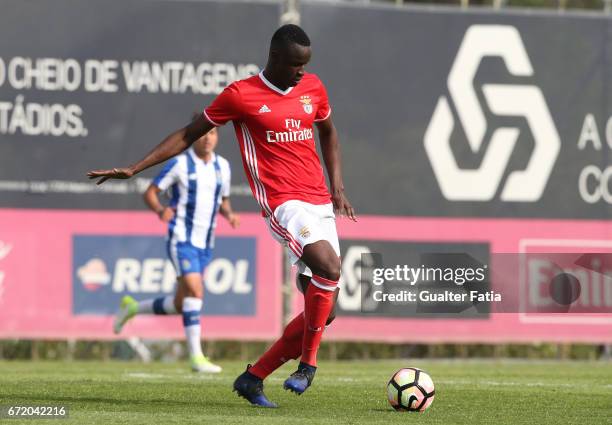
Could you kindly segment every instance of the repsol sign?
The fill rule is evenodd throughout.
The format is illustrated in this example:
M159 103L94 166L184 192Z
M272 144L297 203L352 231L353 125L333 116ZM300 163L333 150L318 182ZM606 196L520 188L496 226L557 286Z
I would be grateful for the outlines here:
M128 294L138 299L150 298L174 293L176 282L176 274L171 262L165 256L165 238L158 236L129 236L79 235L73 237L73 313L78 314L113 314L116 310L121 297ZM228 238L219 237L216 241L216 247L213 253L214 258L203 273L205 289L203 314L218 315L255 315L255 292L256 260L255 239L246 237Z

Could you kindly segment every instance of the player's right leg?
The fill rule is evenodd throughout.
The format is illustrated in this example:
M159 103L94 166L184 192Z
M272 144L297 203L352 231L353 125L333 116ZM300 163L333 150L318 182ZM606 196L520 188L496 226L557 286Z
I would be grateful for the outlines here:
M233 384L233 389L239 396L244 398L253 405L261 407L271 408L275 408L278 406L269 400L263 391L263 380L260 378L250 373L251 365L249 364L244 372L236 378Z
M247 370L236 379L234 383L234 390L241 396L245 398L254 405L265 407L277 407L276 404L268 400L263 391L263 382L266 377L289 360L298 358L302 351L302 339L304 331L304 314L300 313L286 326L280 339L275 342L259 359L254 366L248 365ZM311 277L300 274L299 273L296 279L298 287L303 291Z
M122 330L126 323L138 314L151 314L160 315L177 314L178 310L175 306L175 295L169 295L161 297L148 299L140 301L136 301L133 297L127 295L122 298L120 306L114 320L113 329L115 334L119 334ZM168 254L176 271L178 277L182 276L181 262L178 257L180 251L175 243L168 241L167 246ZM187 265L188 261L182 265Z
M127 295L122 298L119 309L116 314L114 319L113 326L113 330L115 334L119 334L121 331L124 325L138 313L138 303L132 296Z
M153 299L148 299L141 301L137 301L132 297L127 295L122 298L119 309L115 316L113 328L115 334L119 334L122 330L126 323L138 314L154 314L159 315L176 314L177 312L174 306L174 296L172 295L165 296Z
M290 360L299 358L302 352L302 343L305 324L303 311L287 324L280 339L275 342L258 360L250 370L250 373L262 379L264 379L285 363ZM311 278L312 277L305 274L298 273L296 277L296 285L301 293L306 294ZM326 320L326 328L335 318L335 313L333 309ZM334 297L334 305L338 295L339 291L337 288Z

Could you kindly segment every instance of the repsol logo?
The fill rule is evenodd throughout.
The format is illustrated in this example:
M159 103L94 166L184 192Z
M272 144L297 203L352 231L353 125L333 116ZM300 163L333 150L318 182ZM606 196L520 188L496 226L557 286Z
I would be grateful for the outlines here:
M161 292L170 293L175 289L176 273L170 261L163 258L135 258L123 257L117 259L114 264L107 265L105 261L99 258L93 258L77 269L77 274L84 288L89 291L97 291L107 286L113 293L157 293ZM254 285L248 281L249 261L244 259L234 261L224 258L216 258L207 267L204 279L206 291L212 294L224 294L228 293L241 294L251 293Z

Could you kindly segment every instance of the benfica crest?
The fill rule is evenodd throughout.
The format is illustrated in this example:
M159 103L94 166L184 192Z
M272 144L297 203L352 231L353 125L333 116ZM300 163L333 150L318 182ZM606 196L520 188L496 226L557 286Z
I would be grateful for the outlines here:
M300 97L300 102L302 103L304 111L308 114L311 114L313 111L313 107L311 102L311 98L309 96L305 95Z

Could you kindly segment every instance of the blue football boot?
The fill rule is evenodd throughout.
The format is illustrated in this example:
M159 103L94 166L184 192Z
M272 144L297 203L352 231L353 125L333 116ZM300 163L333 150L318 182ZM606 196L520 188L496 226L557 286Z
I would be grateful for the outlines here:
M283 385L284 389L292 391L297 394L300 395L311 385L316 371L316 367L300 362L297 371L290 375L290 377L286 379Z
M278 406L269 400L263 392L263 380L248 372L248 370L252 365L249 364L245 372L238 376L234 382L233 386L233 390L238 393L238 395L244 398L254 405L269 408L275 408Z

